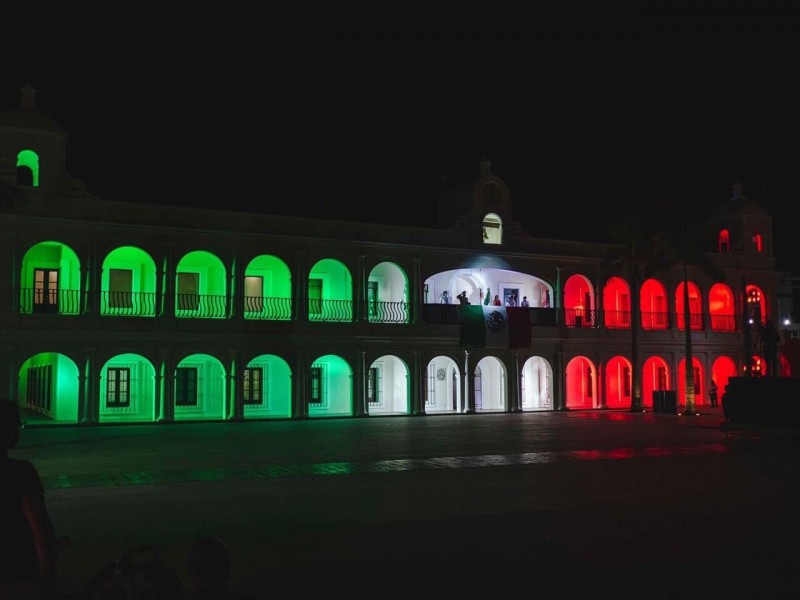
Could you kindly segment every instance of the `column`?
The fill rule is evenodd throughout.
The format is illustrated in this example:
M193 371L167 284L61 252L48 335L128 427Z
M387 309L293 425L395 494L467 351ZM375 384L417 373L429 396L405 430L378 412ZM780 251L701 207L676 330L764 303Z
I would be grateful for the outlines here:
M308 406L307 402L308 392L308 384L307 380L308 366L306 363L306 351L298 349L295 359L292 387L292 415L294 419L304 419L308 418Z
M366 384L366 380L368 371L366 363L366 353L363 351L359 351L356 363L354 387L354 416L359 417L364 417L369 416L369 412L367 403Z
M463 386L464 414L472 414L475 412L472 404L472 400L474 397L474 380L469 359L469 351L464 350L464 375L463 373L464 381Z
M419 324L422 320L423 307L425 299L424 294L423 283L421 279L421 260L415 257L413 264L411 287L412 292L409 293L409 298L410 322L414 324Z
M241 352L232 350L230 364L233 365L228 375L229 381L226 414L231 421L240 421L244 420L244 369L246 365L242 363Z
M427 370L423 365L421 351L414 351L410 384L408 389L411 395L409 409L412 415L423 416L426 414L425 407L426 387L426 376Z
M163 392L162 415L160 421L168 423L174 421L174 404L175 366L167 349L161 349L162 359L161 371L163 372Z
M522 373L520 369L519 352L513 352L513 361L512 376L508 378L509 380L509 405L508 410L515 413L522 412L521 381Z

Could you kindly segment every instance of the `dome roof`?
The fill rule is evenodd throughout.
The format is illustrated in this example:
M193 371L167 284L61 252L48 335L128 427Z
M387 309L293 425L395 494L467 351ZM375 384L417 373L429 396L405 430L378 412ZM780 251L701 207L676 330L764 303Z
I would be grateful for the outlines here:
M35 103L35 97L36 91L30 83L27 83L20 88L21 92L21 102L19 108L10 110L0 111L0 126L16 127L61 133L65 133L65 131L53 118L36 108Z
M734 192L733 196L728 200L720 205L713 211L712 216L717 217L725 217L741 215L766 216L767 218L771 216L760 204L748 198L742 194L742 183L736 182L733 186Z

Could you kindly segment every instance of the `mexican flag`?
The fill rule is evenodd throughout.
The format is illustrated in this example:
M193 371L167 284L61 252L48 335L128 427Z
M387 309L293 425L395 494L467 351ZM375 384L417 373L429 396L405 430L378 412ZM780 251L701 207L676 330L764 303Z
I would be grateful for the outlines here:
M529 319L529 312L527 308L474 305L461 305L459 309L461 327L460 346L467 348L529 348L531 343L531 327Z

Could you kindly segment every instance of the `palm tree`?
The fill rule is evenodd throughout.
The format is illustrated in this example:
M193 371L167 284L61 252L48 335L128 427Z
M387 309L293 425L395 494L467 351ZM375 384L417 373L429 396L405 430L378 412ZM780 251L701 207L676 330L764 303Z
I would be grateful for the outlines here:
M639 332L641 325L640 296L640 286L653 273L668 268L671 253L666 250L668 245L665 235L657 230L653 222L636 215L632 215L622 222L614 224L607 229L612 243L603 256L601 263L601 274L604 279L615 273L620 273L625 275L631 287L630 299L631 305L631 380L632 394L630 412L641 412L643 408L641 393L641 374L639 354Z
M689 281L688 274L689 266L699 267L707 277L717 280L722 280L724 276L720 269L712 262L708 253L708 240L712 239L710 227L704 222L697 221L684 225L683 221L672 242L666 248L669 263L680 266L682 271L683 291L684 361L685 415L696 415L695 388L693 361L692 335L690 319L691 315L689 303Z

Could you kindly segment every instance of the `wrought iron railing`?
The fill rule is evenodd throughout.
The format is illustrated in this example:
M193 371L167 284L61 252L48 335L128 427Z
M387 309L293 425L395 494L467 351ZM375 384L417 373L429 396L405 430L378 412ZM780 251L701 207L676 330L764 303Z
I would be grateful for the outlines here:
M669 328L669 313L665 312L643 312L641 313L642 329L647 330L665 330Z
M737 321L736 316L732 314L727 315L711 314L710 317L711 329L714 331L718 331L735 332L737 329L736 325Z
M703 315L699 313L690 313L689 317L690 329L693 330L703 330ZM684 314L681 312L677 314L677 327L682 330L685 328L685 321Z
M187 294L176 294L175 305L175 316L182 318L216 318L221 319L227 317L227 297L223 295Z
M603 312L604 318L604 324L607 329L630 329L631 325L631 311L611 311L607 310Z
M353 321L353 300L330 300L310 299L308 302L308 317L309 321L336 322L349 322Z
M156 316L156 294L153 292L130 292L107 291L101 292L100 301L100 314L106 316L119 316L152 317Z
M367 307L367 314L369 322L378 323L409 323L409 316L408 303L404 302L369 301Z
M292 314L292 298L280 297L244 296L244 318L255 320L291 320Z
M458 305L446 304L424 304L422 312L423 319L426 323L435 324L457 324L460 322L459 318Z
M26 314L39 313L62 314L76 315L80 314L82 305L81 300L81 292L77 290L63 289L47 290L30 288L22 288L20 296L20 313Z
M596 327L596 311L592 309L588 310L584 308L565 308L565 322L568 327L583 328L589 328Z

